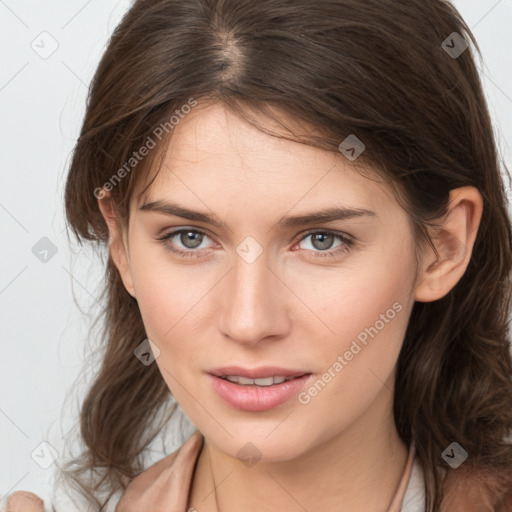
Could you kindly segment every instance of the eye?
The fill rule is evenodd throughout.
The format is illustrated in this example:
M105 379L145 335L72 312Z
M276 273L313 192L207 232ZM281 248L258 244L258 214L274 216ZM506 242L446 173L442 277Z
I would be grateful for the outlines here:
M197 250L207 236L205 231L193 228L181 228L158 237L167 250L182 257L198 257L202 254L203 250L207 251L209 249L204 247ZM354 242L351 238L343 234L331 231L319 230L307 232L293 247L295 247L306 239L311 238L311 248L302 249L315 253L315 257L336 256L349 251ZM332 248L333 244L337 238L341 242L332 250L325 250ZM180 249L180 244L185 250Z
M349 251L354 242L347 236L340 233L329 231L315 230L317 231L311 231L305 234L297 244L311 237L310 247L311 245L315 257L336 256ZM336 238L341 242L336 246L334 250L325 250L332 248ZM308 248L305 250L312 250Z
M184 228L167 233L157 239L162 242L166 249L173 253L186 257L197 256L202 253L202 250L196 250L201 244L206 234L204 231L190 228ZM174 238L188 250L180 250L179 246L176 248L177 243L172 241Z

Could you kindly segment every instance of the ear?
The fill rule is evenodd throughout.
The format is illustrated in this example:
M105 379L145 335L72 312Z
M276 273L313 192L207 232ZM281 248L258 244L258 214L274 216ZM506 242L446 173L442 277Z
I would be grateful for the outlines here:
M470 186L450 190L448 212L442 220L442 224L434 233L430 233L433 242L439 254L439 260L430 246L426 247L418 284L415 291L416 300L422 302L430 302L442 298L456 285L465 272L470 260L482 214L483 206L483 200L477 188Z
M133 279L129 259L128 244L124 232L121 228L115 211L114 204L109 192L104 192L98 200L99 208L107 225L109 233L109 253L115 265L118 270L124 285L129 294L135 298L135 290L133 284Z

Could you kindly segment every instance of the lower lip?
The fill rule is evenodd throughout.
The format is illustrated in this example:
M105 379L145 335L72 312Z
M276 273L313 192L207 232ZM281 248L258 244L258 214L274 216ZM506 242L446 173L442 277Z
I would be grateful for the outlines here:
M240 410L251 412L260 412L274 408L284 403L294 395L298 393L305 384L312 376L312 374L307 374L279 384L274 384L270 386L256 386L240 385L210 374L209 376L214 389L223 400L230 405Z

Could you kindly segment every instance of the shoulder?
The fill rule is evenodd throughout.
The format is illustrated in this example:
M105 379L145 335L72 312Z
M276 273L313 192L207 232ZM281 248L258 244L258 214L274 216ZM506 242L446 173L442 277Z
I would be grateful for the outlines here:
M33 493L31 492L19 490L13 493L8 496L5 509L0 506L0 511L13 512L19 511L28 512L44 512L44 504L43 500Z
M115 512L122 512L130 510L143 510L157 503L178 503L185 499L191 482L196 461L202 445L203 439L202 435L197 429L180 448L154 464L134 478L127 487L118 504Z
M512 512L512 467L507 471L494 471L472 467L464 464L459 468L448 471L444 483L444 495L440 512L446 512L456 510L460 510L480 512Z

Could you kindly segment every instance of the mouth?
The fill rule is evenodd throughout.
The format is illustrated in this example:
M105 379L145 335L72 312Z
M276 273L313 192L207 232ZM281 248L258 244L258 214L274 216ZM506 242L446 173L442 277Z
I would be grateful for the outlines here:
M251 386L266 387L278 384L300 378L306 374L298 376L293 377L277 376L272 376L263 378L259 378L253 379L237 375L227 375L219 376L219 378L226 380L230 382L245 386Z
M244 379L258 380L272 377L277 379L282 378L287 380L293 378L300 377L311 372L307 370L285 368L276 366L265 366L257 368L246 368L239 366L229 366L227 367L221 367L213 369L208 372L212 375L222 378L229 378L236 377L243 380Z
M263 412L277 407L286 403L313 379L313 373L290 370L280 370L266 368L265 370L254 371L246 370L221 369L208 374L212 388L225 403L239 410L249 412ZM252 373L252 378L246 375ZM261 376L262 372L268 375ZM256 376L259 372L260 376Z

